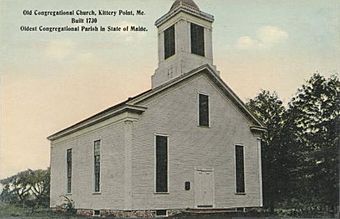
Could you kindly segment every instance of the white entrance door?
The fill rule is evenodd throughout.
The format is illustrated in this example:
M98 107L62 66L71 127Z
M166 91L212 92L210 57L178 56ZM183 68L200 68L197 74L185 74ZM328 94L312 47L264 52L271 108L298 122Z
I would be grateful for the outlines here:
M195 177L194 181L195 185L195 199L196 207L201 208L206 208L213 207L214 199L214 177L213 170L196 170L195 173Z

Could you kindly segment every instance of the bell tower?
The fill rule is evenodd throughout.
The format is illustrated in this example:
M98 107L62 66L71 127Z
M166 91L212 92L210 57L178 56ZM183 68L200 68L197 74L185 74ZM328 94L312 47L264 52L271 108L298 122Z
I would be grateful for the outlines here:
M215 66L213 66L212 35L212 25L214 18L212 15L202 12L193 0L176 0L173 4L169 12L164 15L155 22L155 24L158 29L158 67L152 77L152 89L164 83L205 64L209 64L212 68L216 70Z

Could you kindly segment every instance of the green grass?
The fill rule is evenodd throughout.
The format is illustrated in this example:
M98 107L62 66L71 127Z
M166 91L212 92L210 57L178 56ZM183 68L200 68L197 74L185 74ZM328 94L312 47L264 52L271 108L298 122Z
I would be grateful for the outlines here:
M10 218L31 219L48 219L52 218L65 219L84 219L84 217L72 216L56 214L52 212L49 208L41 208L37 209L32 213L31 209L27 208L25 208L11 204L1 203L0 201L0 219L3 218Z
M14 205L4 204L6 203L0 203L0 217L5 217L18 216L22 216L26 215L26 210L22 208L18 207Z

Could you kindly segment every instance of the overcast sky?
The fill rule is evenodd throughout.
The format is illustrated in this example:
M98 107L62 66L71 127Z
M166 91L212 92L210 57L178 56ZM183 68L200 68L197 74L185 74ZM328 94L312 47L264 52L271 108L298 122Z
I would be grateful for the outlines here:
M22 170L49 167L49 142L46 137L95 113L150 88L150 78L158 64L157 51L157 32L153 22L169 10L173 0L82 0L76 1L64 0L0 0L0 96L1 111L0 118L0 179ZM213 33L214 55L214 62L223 79L244 101L255 96L262 89L274 91L287 103L297 90L316 70L326 76L340 71L340 1L336 0L195 0L200 9L215 16ZM108 26L144 25L150 31L141 33L102 33L98 32L84 33L57 33L23 32L19 30L21 25L50 25L71 26L69 16L58 17L24 16L22 11L26 9L39 10L90 10L94 9L115 10L123 9L132 10L140 9L145 11L146 15L141 17L97 17L99 25Z

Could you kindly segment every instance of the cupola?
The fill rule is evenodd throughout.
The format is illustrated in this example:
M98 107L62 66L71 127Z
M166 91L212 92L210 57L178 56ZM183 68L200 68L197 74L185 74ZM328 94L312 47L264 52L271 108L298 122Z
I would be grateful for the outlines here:
M212 38L212 25L214 18L212 15L202 12L193 0L176 0L171 7L169 12L164 15L155 22L155 24L158 29L158 67L152 77L152 88L162 85L162 84L205 64L209 64L212 68L216 69L213 63Z

